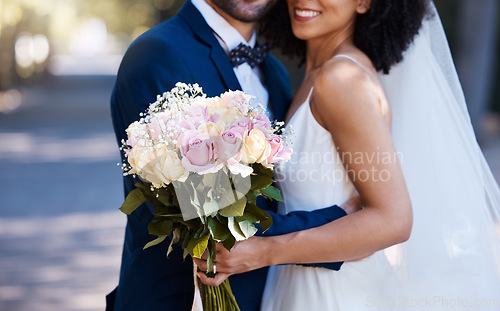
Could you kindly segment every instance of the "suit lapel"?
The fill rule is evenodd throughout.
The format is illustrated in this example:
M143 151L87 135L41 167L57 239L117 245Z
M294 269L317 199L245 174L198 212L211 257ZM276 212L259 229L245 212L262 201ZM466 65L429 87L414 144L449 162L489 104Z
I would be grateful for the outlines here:
M211 50L210 56L213 63L219 72L220 76L228 90L241 90L241 87L237 79L232 66L224 50L215 36L212 29L208 25L201 14L191 2L192 1L187 1L177 15L183 18L198 38L208 46L210 46Z

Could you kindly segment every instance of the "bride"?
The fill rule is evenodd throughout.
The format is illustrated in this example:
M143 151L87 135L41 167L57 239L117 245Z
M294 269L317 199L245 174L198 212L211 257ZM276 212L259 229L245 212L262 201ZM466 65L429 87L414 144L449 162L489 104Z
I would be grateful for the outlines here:
M433 4L425 0L290 0L278 2L264 26L264 34L287 54L304 57L306 68L305 78L290 108L287 126L294 128L292 138L294 153L291 160L278 168L276 173L286 203L280 205L280 212L287 213L294 210L309 210L342 203L358 194L366 208L329 224L313 229L276 237L254 237L239 243L229 253L222 247L218 248L216 278L208 279L202 272L199 279L210 285L218 284L229 275L271 265L261 310L310 310L467 309L493 310L500 307L499 244L494 222L499 220L500 193L475 139L461 90L442 27ZM338 272L289 263L311 263L347 261ZM296 38L285 33L289 22ZM206 269L204 261L196 260L201 270Z

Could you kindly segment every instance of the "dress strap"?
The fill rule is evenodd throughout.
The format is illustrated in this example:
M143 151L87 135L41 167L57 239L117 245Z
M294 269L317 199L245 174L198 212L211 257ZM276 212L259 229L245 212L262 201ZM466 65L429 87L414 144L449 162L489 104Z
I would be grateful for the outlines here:
M342 54L338 54L340 55L335 55L334 58L346 58L350 60L355 63L361 67L363 67L357 60L352 57L348 55Z

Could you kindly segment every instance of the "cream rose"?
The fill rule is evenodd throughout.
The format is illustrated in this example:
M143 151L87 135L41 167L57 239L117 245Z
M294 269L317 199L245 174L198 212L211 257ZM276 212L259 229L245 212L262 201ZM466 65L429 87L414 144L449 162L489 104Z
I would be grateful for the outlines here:
M184 182L188 176L189 172L184 168L181 161L178 156L177 152L172 150L168 150L164 153L157 159L157 163L154 167L154 172L155 176L161 180L165 185L170 183L173 181L179 181Z
M212 121L216 122L220 120L222 120L227 124L231 124L237 119L243 116L243 114L238 110L233 107L229 107L231 108L225 108L215 109L211 118L213 120Z
M154 148L152 147L145 147L140 145L136 145L129 151L127 155L127 159L129 163L133 170L131 173L140 174L146 166L150 163L154 161L155 157Z
M202 133L206 133L210 135L212 137L216 137L221 135L225 128L225 124L224 121L220 120L216 122L208 122L205 124L200 125L197 130Z
M166 146L149 147L145 147L137 145L127 154L128 161L132 168L132 169L129 173L137 174L144 180L151 183L156 187L160 187L163 183L162 179L157 176L155 172L155 168L157 164L159 158L166 153Z
M243 153L242 158L243 161L250 164L255 162L260 163L264 162L271 154L271 147L265 135L261 130L257 129L253 129L245 135L244 142L242 148Z

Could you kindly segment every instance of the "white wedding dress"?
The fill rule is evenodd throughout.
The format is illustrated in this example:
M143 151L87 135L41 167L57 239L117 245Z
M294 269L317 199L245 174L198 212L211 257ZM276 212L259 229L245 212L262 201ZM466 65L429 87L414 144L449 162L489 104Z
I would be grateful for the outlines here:
M269 271L261 311L348 310L377 310L377 306L387 299L387 288L398 289L395 273L382 251L360 261L344 263L339 272L322 268L297 265L288 265L272 266ZM317 122L311 112L309 101L310 94L306 100L295 113L286 127L292 126L295 134L290 137L293 153L290 160L276 168L276 175L285 203L279 205L279 213L287 213L298 210L313 210L337 204L339 206L357 194L347 175L330 133ZM385 305L379 310L389 310Z
M345 262L339 272L318 268L290 265L271 267L262 303L262 311L308 310L327 310L355 311L362 310L500 310L500 190L477 143L467 110L465 100L440 19L435 7L431 2L431 13L424 21L417 37L403 56L403 61L392 68L389 75L379 75L392 111L392 136L398 153L413 207L413 227L410 239L387 250L375 254L360 262ZM300 209L312 210L342 203L354 195L353 185L348 180L329 133L316 122L306 99L290 121L295 133L292 137L294 152L290 161L278 167L276 172L285 201L280 207L282 213ZM324 171L330 171L331 181L325 182Z

